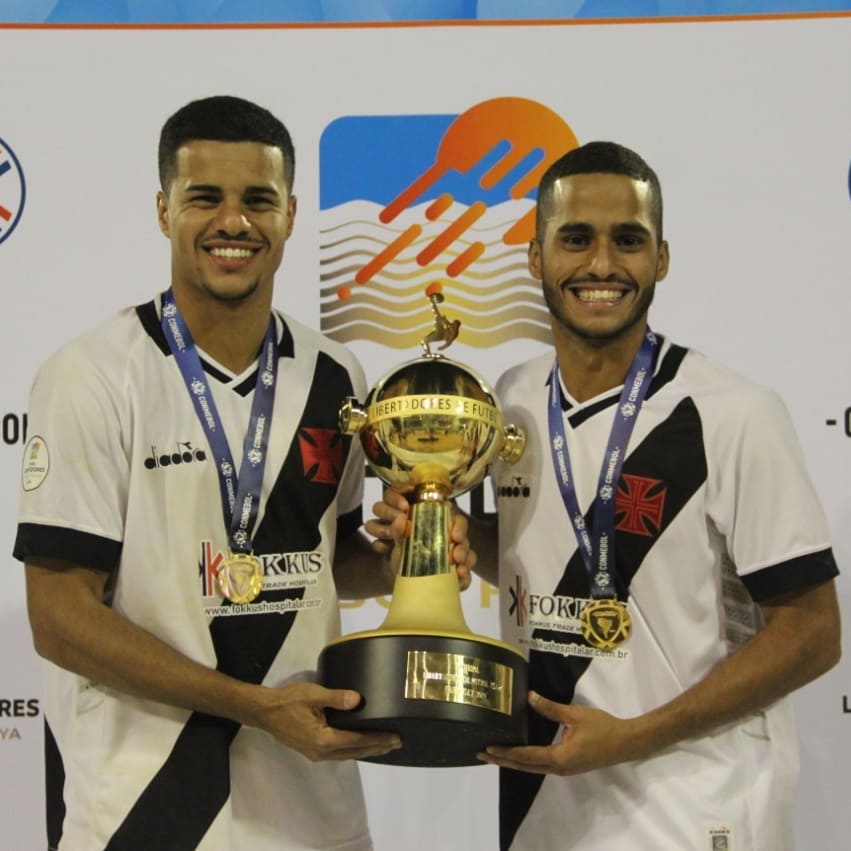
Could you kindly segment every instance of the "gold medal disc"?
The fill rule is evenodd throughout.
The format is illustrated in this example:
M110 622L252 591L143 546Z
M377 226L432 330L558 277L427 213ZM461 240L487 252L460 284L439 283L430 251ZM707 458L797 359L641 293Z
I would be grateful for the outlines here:
M608 650L619 646L627 641L630 636L632 628L632 621L626 604L613 598L595 600L589 603L581 613L581 626L583 636L590 645L600 649Z
M219 588L223 596L235 604L244 604L249 603L256 599L263 589L263 573L261 559L249 553L231 553L225 560L217 572L216 577Z

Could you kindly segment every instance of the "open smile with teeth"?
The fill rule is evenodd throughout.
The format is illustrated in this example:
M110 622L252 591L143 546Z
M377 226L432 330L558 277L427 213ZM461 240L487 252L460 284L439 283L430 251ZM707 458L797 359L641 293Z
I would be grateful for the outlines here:
M593 303L594 302L612 302L619 301L627 295L627 290L606 289L592 288L594 289L575 288L570 291L581 301Z
M256 249L237 247L216 247L207 250L211 255L218 258L230 260L239 259L249 259L255 254Z

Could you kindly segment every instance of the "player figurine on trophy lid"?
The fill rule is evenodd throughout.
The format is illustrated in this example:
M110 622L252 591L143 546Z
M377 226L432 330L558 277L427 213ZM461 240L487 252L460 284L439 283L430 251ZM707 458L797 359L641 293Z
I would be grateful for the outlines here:
M377 630L346 635L324 648L319 658L319 680L328 688L354 689L362 694L362 705L351 711L325 710L332 727L399 732L403 747L369 761L411 766L451 766L483 764L475 755L491 744L523 744L526 739L527 662L520 652L499 640L472 634L464 618L456 574L450 558L452 499L479 484L496 458L513 463L522 455L526 435L515 426L505 425L493 390L471 369L430 350L430 344L441 342L443 350L458 336L460 321L447 319L438 308L444 297L434 284L427 291L435 318L435 327L421 342L425 354L390 371L373 386L364 405L349 397L340 408L341 430L359 434L370 467L385 484L404 492L411 503L411 534L405 542L387 617Z

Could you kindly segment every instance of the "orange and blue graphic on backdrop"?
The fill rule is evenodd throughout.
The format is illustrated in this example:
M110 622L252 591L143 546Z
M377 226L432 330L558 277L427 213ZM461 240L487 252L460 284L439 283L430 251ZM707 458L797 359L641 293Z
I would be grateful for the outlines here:
M477 103L459 115L353 116L337 119L324 130L320 145L320 303L322 331L343 343L363 339L401 350L415 346L433 321L422 295L429 286L439 282L448 303L447 311L462 322L465 344L479 348L518 338L549 339L549 321L538 283L530 278L526 264L527 244L534 234L534 205L537 183L549 164L579 143L566 121L546 106L532 100L505 97Z

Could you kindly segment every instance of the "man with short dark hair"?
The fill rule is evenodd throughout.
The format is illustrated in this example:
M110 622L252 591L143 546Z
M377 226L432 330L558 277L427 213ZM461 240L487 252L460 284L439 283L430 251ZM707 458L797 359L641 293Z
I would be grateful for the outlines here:
M335 730L325 723L324 708L351 709L361 698L356 692L324 689L313 681L320 649L340 634L338 597L387 593L393 575L360 532L364 461L359 445L337 431L339 402L367 391L361 368L348 350L272 308L273 285L295 217L293 146L285 126L265 109L236 97L215 97L189 103L164 124L160 148L159 226L171 243L171 286L150 303L128 310L60 350L43 365L33 386L29 416L34 436L26 448L16 556L26 562L28 608L36 648L48 661L46 683L48 840L51 848L166 849L347 849L371 848L359 777L353 760L399 747L397 735ZM452 533L463 543L463 522ZM466 547L453 551L463 563Z
M825 524L786 411L780 399L700 355L651 332L646 319L656 286L669 272L669 247L662 237L662 196L657 176L637 154L619 145L597 141L571 151L549 169L540 185L537 234L529 249L529 270L540 280L550 310L555 352L507 371L496 387L508 420L526 428L530 448L513 468L494 471L495 486L519 476L530 488L529 499L499 498L499 581L506 596L523 594L514 611L503 605L503 635L529 652L532 708L528 748L489 748L485 760L501 766L501 846L514 849L703 849L722 835L736 851L780 851L791 847L796 752L787 694L830 668L839 659L839 618L833 579L837 572Z
M569 152L549 168L539 185L537 234L529 248L529 266L550 308L554 350L509 370L495 386L507 420L525 429L528 443L520 461L493 469L499 529L477 521L471 534L479 571L501 587L502 637L528 652L531 684L529 747L489 747L482 758L503 768L499 801L502 849L609 851L699 851L720 845L738 851L784 851L793 847L792 811L797 754L788 694L834 666L840 654L838 609L833 579L837 572L826 525L786 409L776 394L649 330L647 316L656 286L669 272L669 247L662 237L662 197L657 176L636 153L612 142L592 142ZM391 493L370 530L386 538L381 520L399 534L407 503Z

